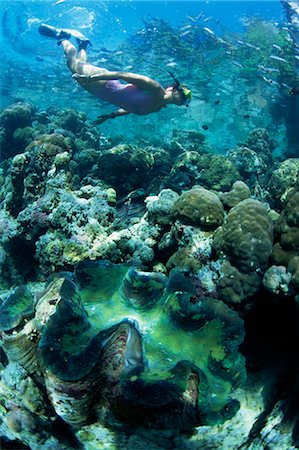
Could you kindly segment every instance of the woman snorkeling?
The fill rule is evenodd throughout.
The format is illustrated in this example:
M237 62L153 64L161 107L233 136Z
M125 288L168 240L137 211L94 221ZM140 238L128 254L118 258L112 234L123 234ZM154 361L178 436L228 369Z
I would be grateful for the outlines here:
M104 68L95 66L87 62L87 47L92 44L85 36L76 30L66 29L59 29L42 23L39 28L40 34L56 39L63 49L67 59L67 66L73 74L73 78L86 90L95 96L103 100L119 107L120 108L110 114L100 115L95 123L100 124L109 119L112 119L129 114L144 115L157 112L169 104L172 104L180 106L184 105L188 106L192 97L192 91L185 86L182 86L172 73L170 73L174 80L174 84L164 89L158 82L146 76L134 73L118 71L110 71ZM76 38L78 45L78 52L75 47L69 40L72 37Z

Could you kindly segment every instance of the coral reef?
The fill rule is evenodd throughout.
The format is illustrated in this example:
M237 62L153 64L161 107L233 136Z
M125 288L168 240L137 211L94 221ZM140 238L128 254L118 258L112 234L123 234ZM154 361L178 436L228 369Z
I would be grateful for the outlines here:
M254 371L260 363L254 353L265 345L254 332L257 320L272 352L285 348L279 358L292 360L291 334L297 323L295 309L299 282L296 159L275 160L274 144L265 128L253 129L247 138L224 155L213 154L206 132L177 130L162 142L153 133L152 140L130 143L117 136L107 138L92 126L84 114L72 109L49 108L37 111L29 105L18 102L1 112L0 142L5 151L0 169L0 261L1 279L0 324L1 330L0 431L5 440L29 445L31 449L93 449L105 445L117 448L191 448L195 446L233 448L233 443L263 448L254 430L258 429L265 442L267 433L292 448L291 434L284 435L274 421L282 417L285 406L274 399L271 407L264 405L261 390L269 387L269 380L263 380L257 390ZM244 354L253 386L246 384ZM277 325L286 326L279 332L284 345L276 341ZM271 319L276 307L277 320L271 331ZM279 382L289 383L288 374L284 374ZM274 246L272 250L273 221L274 225ZM254 344L253 354L247 349Z

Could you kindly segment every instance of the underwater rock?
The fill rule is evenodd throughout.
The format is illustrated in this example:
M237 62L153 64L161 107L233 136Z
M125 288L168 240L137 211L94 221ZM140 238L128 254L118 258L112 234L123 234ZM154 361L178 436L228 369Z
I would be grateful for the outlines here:
M119 145L107 150L98 158L96 173L101 179L112 185L112 187L123 194L127 194L137 188L142 187L148 178L155 161L153 155L141 148L137 148L130 145Z
M213 245L216 250L225 252L232 264L236 266L240 271L245 273L259 269L263 271L266 269L272 249L273 235L273 224L264 205L257 200L251 199L245 199L232 208L229 212L222 227L217 230L214 236Z
M297 177L299 176L299 158L289 158L280 163L276 169L273 172L269 181L268 188L271 193L271 196L269 196L269 201L275 206L280 208L285 201L288 193L291 189L295 187Z
M35 114L35 108L32 104L24 102L15 102L0 112L0 128L2 129L1 138L2 142L1 145L0 160L2 161L19 153L25 148L26 144L30 142L34 130L31 127Z
M222 155L211 155L210 160L208 167L204 168L200 171L198 183L208 189L212 189L218 191L226 191L232 188L233 183L240 179L241 177L239 172L235 166L230 160L230 159Z
M179 196L178 194L170 189L164 189L156 196L150 196L145 199L146 206L148 211L149 219L154 222L163 225L169 224L172 220L171 213L173 206Z
M263 279L263 284L266 289L271 292L277 294L281 293L284 294L288 293L290 283L292 278L292 274L288 271L285 266L278 266L274 265L269 267L265 273Z
M18 149L18 153L22 153L25 149L33 139L34 133L34 128L28 126L23 128L18 128L14 131L13 136L13 145Z
M227 155L241 175L246 181L253 175L257 176L261 174L265 171L266 167L265 163L259 154L255 151L245 146L241 146L229 151Z
M9 134L11 134L18 128L22 128L31 125L35 112L35 108L32 104L24 102L18 102L14 103L1 111L0 118L0 124L6 129Z
M236 181L233 185L231 191L223 193L220 198L224 206L229 209L235 206L241 201L245 199L250 197L250 191L247 185L242 181Z
M207 265L211 257L212 251L212 234L210 231L206 231L189 226L183 226L180 234L174 225L172 232L178 243L178 248L167 261L166 266L169 270L175 267L187 272L194 273L196 274L201 268Z
M298 189L294 188L289 193L286 198L284 207L278 219L275 223L275 232L277 241L274 246L271 256L272 261L276 265L283 265L287 266L290 261L293 257L298 256L299 248L299 193Z
M40 384L35 382L19 364L11 363L4 368L1 374L0 385L0 431L1 437L7 438L0 443L5 446L6 440L11 441L8 448L23 448L22 443L29 446L28 448L35 450L44 449L69 450L70 446L65 435L62 439L56 423L53 423L53 415L49 414L48 406L46 397L40 388Z
M173 218L179 220L183 223L200 227L203 229L212 230L216 228L222 224L224 217L224 212L222 204L217 195L212 192L198 186L194 186L191 190L186 191L182 193L174 205L172 211Z
M299 290L299 256L295 256L289 261L287 269L288 271L291 275L291 281L292 285L297 293Z
M273 160L272 151L276 148L276 144L274 140L270 138L269 134L265 128L257 128L250 132L246 140L245 145L257 153L261 155L267 166L271 165L273 164Z
M72 109L66 109L60 112L59 111L58 118L59 126L64 129L72 131L73 133L77 133L81 130L84 125L84 123L86 120L86 115L83 113L81 113Z
M266 208L260 201L252 199L243 200L230 210L223 225L215 232L213 242L213 247L219 255L222 251L228 260L222 267L222 275L218 286L220 294L229 302L229 294L233 303L248 299L259 289L262 281L262 276L267 268L269 259L272 251L273 239L273 224Z
M69 140L58 134L47 135L40 136L26 147L26 151L14 157L6 181L6 196L4 201L7 209L15 217L28 203L33 201L45 194L47 186L52 182L56 175L59 188L73 185L73 181L68 163L70 157L66 157L66 153L70 154L71 148ZM55 164L55 159L58 154L63 154L65 163L63 174L60 166L58 169Z

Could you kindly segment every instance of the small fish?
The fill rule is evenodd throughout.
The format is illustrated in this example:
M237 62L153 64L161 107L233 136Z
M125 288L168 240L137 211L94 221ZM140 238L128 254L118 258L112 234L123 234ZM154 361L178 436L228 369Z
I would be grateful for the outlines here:
M184 26L180 29L180 31L184 31L189 29L192 28L192 25L189 24Z
M263 71L269 73L278 72L278 73L280 72L279 69L276 68L266 67L262 65L258 65L258 68Z
M59 0L55 2L55 4L54 2L52 6L58 5L62 3L64 3L65 0Z
M244 66L240 63L236 61L232 61L232 63L236 66L240 68L244 68Z
M214 36L215 36L214 32L209 28L205 27L202 29L211 35Z
M183 37L191 33L191 30L188 30L180 34L181 37Z
M268 57L279 62L287 63L287 60L281 57L274 55L273 56L272 54Z
M243 117L245 119L249 119L250 117L250 115L248 114L244 114Z
M195 22L199 20L204 14L203 12L200 12L197 16L193 17L189 15L189 16L186 17L193 22Z
M269 84L277 86L280 86L279 83L271 79L264 77L266 76L261 76L262 79Z
M279 45L275 44L272 44L272 47L280 51L282 51L282 49Z
M209 129L208 125L204 124L203 123L202 127L204 130L208 130Z
M195 17L194 19L192 16L188 16L186 17L194 23L196 23Z
M253 49L259 51L260 51L260 47L254 45L249 43L244 43L244 45L248 48Z
M174 62L170 62L165 65L168 67L173 67L177 66L177 63L173 61Z
M228 45L228 43L220 37L218 37L217 40L218 43L221 44Z
M211 20L212 18L213 17L208 17L204 19L203 18L203 22L205 22L205 23Z
M283 87L284 87L290 91L290 90L293 88L285 83L281 83Z
M214 102L215 105L217 105L221 103L221 100L220 99L216 99Z

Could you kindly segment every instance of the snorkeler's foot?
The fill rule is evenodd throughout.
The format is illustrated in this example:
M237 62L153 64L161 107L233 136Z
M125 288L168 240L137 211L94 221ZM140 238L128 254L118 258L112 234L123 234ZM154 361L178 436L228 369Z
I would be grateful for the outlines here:
M85 38L86 39L81 39L77 38L76 40L78 44L78 48L79 52L81 50L86 50L86 49L88 45L92 46L92 44L89 39Z
M68 30L61 29L45 24L41 24L39 27L39 33L45 36L50 37L56 39L59 44L62 40L66 39L70 39L72 35L71 34Z

